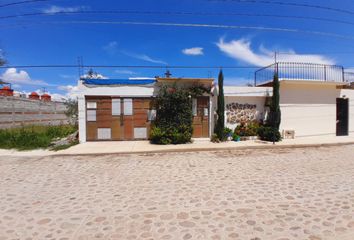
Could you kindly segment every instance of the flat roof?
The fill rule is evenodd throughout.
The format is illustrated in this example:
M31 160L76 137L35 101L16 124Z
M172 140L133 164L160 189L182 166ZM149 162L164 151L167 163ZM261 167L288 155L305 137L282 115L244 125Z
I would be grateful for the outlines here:
M153 79L82 79L83 83L83 84L88 85L129 85L148 85L153 84L157 81Z
M272 96L273 89L271 88L273 87L252 87L234 86L224 86L224 96L227 97L234 97L232 96L239 97L239 96L246 97L263 97Z

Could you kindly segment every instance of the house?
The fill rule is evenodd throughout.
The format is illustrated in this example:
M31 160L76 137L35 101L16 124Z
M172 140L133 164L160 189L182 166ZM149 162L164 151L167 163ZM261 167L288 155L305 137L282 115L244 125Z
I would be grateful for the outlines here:
M226 125L233 128L240 122L244 120L260 120L264 119L267 112L267 104L272 93L272 83L274 75L277 71L280 84L280 98L281 120L280 130L282 133L289 132L294 132L296 137L325 136L339 136L354 135L354 91L350 86L350 74L346 73L343 67L337 66L325 65L306 63L277 63L256 71L255 76L255 87L225 87Z
M354 75L345 72L343 67L308 63L277 63L255 71L255 85L250 87L224 86L225 102L225 125L233 130L240 122L261 121L266 119L273 90L272 85L274 74L278 74L280 85L280 97L281 119L280 131L284 134L289 133L296 137L325 136L339 136L354 135L354 90L350 85ZM108 140L131 140L148 139L152 123L156 115L154 100L162 84L169 85L177 84L183 86L191 86L197 84L213 88L215 79L209 78L172 78L169 74L162 78L138 79L81 79L78 84L83 93L79 98L79 128L80 142ZM193 100L193 138L209 138L213 131L216 117L217 95L216 90Z
M148 139L152 122L156 116L156 109L154 105L154 99L157 94L161 84L175 84L183 86L190 86L200 84L212 89L214 79L208 78L173 78L169 75L165 77L159 77L148 79L80 79L79 84L82 93L79 97L79 130L80 142L112 140L114 141L125 140L137 140ZM193 138L210 138L213 124L212 109L213 107L211 94L206 94L193 100Z

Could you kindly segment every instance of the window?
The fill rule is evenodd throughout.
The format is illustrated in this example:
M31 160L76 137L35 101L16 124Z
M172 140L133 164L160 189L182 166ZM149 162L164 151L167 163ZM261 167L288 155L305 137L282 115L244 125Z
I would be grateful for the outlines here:
M96 120L96 110L87 110L87 121L91 121L95 122Z
M115 116L121 115L121 99L112 99L112 115Z
M147 137L147 128L134 128L134 138L137 139L146 139Z
M111 139L111 129L109 128L98 128L97 131L97 138L100 140L107 140Z
M148 121L152 121L156 120L156 110L154 109L150 109L152 110L148 110L147 115L148 113Z
M124 99L124 115L128 116L133 115L133 104L132 99Z
M96 109L97 107L97 103L95 102L87 102L87 109Z
M192 110L193 116L197 116L197 100L198 99L194 98L192 100Z
M95 122L96 120L96 113L97 103L95 102L87 102L87 121L90 121Z

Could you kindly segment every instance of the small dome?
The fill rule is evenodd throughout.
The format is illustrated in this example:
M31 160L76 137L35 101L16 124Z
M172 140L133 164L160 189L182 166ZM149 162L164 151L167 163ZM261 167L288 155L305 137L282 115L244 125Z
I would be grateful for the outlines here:
M10 90L12 89L8 86L5 86L1 89L6 90Z
M51 96L47 94L43 94L42 97L49 97Z
M29 95L34 96L40 96L35 92L33 92Z

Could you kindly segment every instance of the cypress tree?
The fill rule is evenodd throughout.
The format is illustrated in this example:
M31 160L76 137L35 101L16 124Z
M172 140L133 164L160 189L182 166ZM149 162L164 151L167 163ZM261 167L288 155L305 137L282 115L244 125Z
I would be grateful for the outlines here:
M224 94L223 83L224 79L222 70L220 70L218 78L218 89L219 91L217 101L217 113L218 117L217 122L215 128L215 132L218 137L220 140L224 140L224 127L225 121L224 117L225 111Z
M271 110L272 122L271 120L272 127L276 128L278 131L280 126L281 120L280 99L280 85L279 80L277 72L274 76L273 83L273 91L272 102L270 112Z

